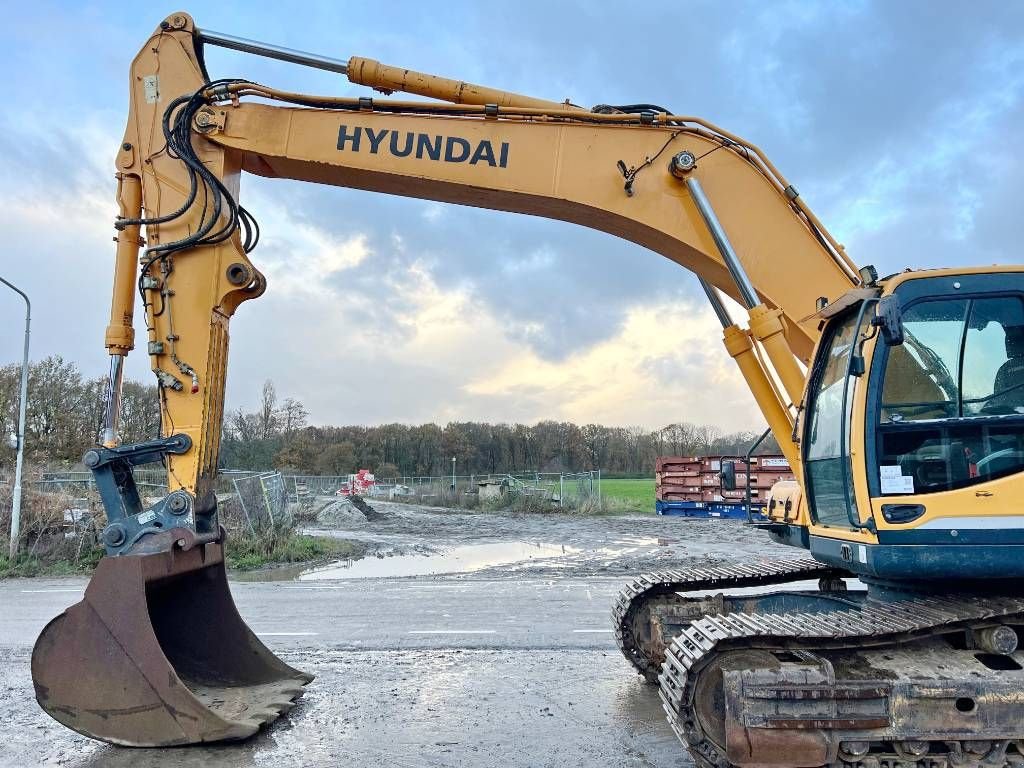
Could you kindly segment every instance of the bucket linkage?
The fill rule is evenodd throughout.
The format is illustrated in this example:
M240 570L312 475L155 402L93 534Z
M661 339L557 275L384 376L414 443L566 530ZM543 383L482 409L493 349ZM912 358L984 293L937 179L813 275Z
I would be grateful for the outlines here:
M224 533L217 520L215 503L207 510L197 510L192 496L182 489L144 510L132 474L132 466L161 460L166 453L184 453L192 446L188 436L178 435L135 445L91 450L84 459L93 471L109 520L102 536L106 550L81 600L46 625L33 650L31 666L37 701L57 721L86 736L121 745L157 747L247 738L291 708L313 677L286 665L265 647L239 616L228 587L223 554Z

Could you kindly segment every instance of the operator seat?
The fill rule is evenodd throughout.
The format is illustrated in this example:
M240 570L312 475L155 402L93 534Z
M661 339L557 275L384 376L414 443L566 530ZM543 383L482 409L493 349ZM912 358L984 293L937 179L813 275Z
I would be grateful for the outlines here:
M1024 379L1024 326L1005 326L1006 337L1005 342L1008 360L999 367L994 380L993 392L998 394L990 400L990 406L1000 412L1011 413L1024 406ZM1010 390L1001 395L1005 390Z

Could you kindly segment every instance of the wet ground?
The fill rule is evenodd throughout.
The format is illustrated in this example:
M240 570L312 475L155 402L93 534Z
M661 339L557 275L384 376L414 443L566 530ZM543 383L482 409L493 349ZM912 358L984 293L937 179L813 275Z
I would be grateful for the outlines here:
M303 575L304 579L353 578L363 574L395 576L469 572L481 576L523 573L569 577L586 575L601 576L655 570L683 562L722 562L740 557L799 557L801 552L772 544L767 537L737 522L719 520L687 520L673 517L643 516L580 517L569 515L507 515L488 513L470 513L370 500L378 514L371 521L345 502L327 505L318 516L314 532L362 541L388 565L374 566L362 561L343 576L331 568Z
M691 766L665 722L656 693L632 673L614 645L608 617L611 603L626 577L639 572L680 565L800 555L770 543L764 535L731 521L646 517L506 516L455 512L373 502L380 514L372 520L341 504L331 505L320 518L319 533L366 541L376 553L362 561L305 569L265 571L232 581L240 613L268 645L290 663L318 676L294 711L255 738L243 744L168 750L128 750L104 746L68 731L41 712L33 701L28 665L32 642L48 619L81 597L83 579L12 580L0 583L0 732L0 766L283 766L639 766Z

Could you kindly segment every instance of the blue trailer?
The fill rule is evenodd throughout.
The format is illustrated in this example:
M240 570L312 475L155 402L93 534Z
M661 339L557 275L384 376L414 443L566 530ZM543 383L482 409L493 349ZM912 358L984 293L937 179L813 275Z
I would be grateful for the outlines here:
M723 501L713 502L679 501L666 501L656 500L656 514L662 515L709 519L715 518L747 520L748 516L745 502L740 501L730 502ZM751 506L752 517L754 521L763 522L767 520L764 514L764 505L755 502Z

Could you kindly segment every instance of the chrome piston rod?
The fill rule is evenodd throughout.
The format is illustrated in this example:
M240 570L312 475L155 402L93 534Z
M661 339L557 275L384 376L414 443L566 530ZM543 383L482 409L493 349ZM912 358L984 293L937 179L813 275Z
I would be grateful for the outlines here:
M341 74L347 74L348 62L333 58L289 48L252 40L210 30L196 30L196 37L203 43L257 55Z
M761 302L741 262L699 181L691 175L686 178L685 182L701 215L704 220L729 271L739 291L741 298L747 309L755 307Z
M121 408L124 355L115 354L110 356L110 369L108 377L103 426L100 441L105 447L115 447L119 442L118 432Z
M733 321L726 308L717 289L712 285L702 278L698 278L701 285L717 317L723 328L728 328L733 325Z

